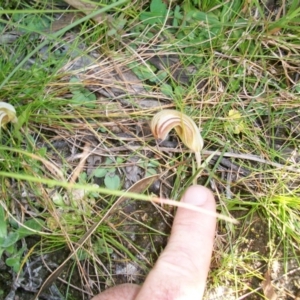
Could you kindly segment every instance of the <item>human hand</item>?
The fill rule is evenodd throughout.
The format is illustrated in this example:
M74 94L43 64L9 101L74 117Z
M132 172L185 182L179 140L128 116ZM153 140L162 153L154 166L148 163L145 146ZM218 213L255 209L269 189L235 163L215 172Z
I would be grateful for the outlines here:
M215 233L216 219L209 215L182 208L178 208L174 221L170 238L165 250L163 251L155 265L147 277L145 283L141 286L133 284L124 284L113 287L92 298L92 300L154 300L189 300L202 299L206 283L206 280L209 269ZM188 188L181 201L191 204L199 206L207 210L215 212L215 201L211 192L205 187L195 185Z

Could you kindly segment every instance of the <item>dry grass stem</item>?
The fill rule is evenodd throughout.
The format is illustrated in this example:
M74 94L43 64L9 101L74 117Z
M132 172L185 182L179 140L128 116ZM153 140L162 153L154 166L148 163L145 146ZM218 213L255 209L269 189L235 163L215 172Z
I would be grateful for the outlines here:
M151 201L160 204L171 205L173 206L187 209L201 213L203 213L220 219L231 223L234 224L238 224L239 222L235 219L233 217L229 217L221 214L210 211L197 206L182 202L175 201L175 200L152 197Z

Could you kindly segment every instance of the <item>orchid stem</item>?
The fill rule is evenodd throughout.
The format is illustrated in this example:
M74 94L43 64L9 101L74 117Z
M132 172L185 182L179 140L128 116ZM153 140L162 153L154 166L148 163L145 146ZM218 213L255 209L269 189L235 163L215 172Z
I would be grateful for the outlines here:
M201 157L200 152L195 152L195 156L197 165L196 173L197 171L197 173L194 179L193 180L193 184L197 184L197 179L199 178L200 174L199 169L200 171L201 165Z

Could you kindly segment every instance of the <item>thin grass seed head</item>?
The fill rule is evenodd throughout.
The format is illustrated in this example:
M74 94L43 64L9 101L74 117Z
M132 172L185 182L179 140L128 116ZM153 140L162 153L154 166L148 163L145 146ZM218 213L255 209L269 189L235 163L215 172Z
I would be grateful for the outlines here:
M4 127L8 122L16 123L18 120L16 116L16 111L14 107L10 104L5 102L0 102L0 127Z
M175 110L163 110L154 115L150 125L153 134L156 139L164 140L172 129L174 129L182 141L188 148L197 153L201 151L204 143L199 129L196 125L194 121L188 116L182 113Z

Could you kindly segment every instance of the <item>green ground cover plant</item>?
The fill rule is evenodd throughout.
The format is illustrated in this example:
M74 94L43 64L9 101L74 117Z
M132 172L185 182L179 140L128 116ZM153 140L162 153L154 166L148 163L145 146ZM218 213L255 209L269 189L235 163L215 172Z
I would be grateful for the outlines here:
M299 66L300 48L299 37L300 7L298 1L198 1L194 0L174 1L151 0L147 1L75 1L74 8L65 1L39 1L22 0L0 2L0 102L10 103L16 111L16 118L6 119L0 104L0 247L2 272L0 276L0 298L27 292L49 294L49 287L41 290L50 272L55 275L49 286L61 299L89 299L93 293L120 282L130 281L141 283L166 243L174 213L174 207L150 203L154 196L178 200L194 179L213 190L216 198L219 213L240 221L237 225L223 220L218 221L214 254L206 291L206 299L271 299L271 291L279 299L296 299L299 288L299 246L300 238L299 199L300 73ZM189 116L198 126L204 141L201 167L195 165L194 153L184 146L173 131L159 146L150 129L151 118L160 110L175 109ZM28 290L27 282L32 282L31 271L43 280Z
M0 209L0 215L1 219L0 224L0 254L2 258L3 253L7 254L7 257L5 261L6 265L12 268L14 272L19 272L21 265L21 259L25 250L25 246L18 250L16 247L17 242L22 239L30 235L34 234L40 230L43 224L43 221L39 219L29 219L24 222L24 227L20 227L13 230L13 228L18 226L18 224L12 221L10 226L6 218L5 212L2 206Z

